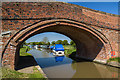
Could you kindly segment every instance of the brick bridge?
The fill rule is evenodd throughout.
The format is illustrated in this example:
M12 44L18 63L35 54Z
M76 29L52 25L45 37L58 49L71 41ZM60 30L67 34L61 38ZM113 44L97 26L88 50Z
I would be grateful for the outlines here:
M110 53L115 53L115 57L119 56L118 55L118 28L118 17L115 15L90 9L84 7L66 3L60 2L50 2L32 3L23 2L25 3L19 2L3 2L2 5L2 32L0 37L2 38L2 39L0 43L1 44L0 48L2 48L1 54L2 58L2 66L6 66L12 68L10 69L14 69L19 59L19 52L20 46L24 41L33 36L40 33L47 32L55 32L63 34L67 36L73 40L76 44L77 48L77 53L76 57L79 57L92 60L95 61L106 63L106 60L112 57Z

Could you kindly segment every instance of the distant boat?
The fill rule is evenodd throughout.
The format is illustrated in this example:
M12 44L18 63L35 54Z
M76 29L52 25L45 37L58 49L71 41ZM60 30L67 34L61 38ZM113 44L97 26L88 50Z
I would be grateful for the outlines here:
M64 56L65 55L64 52L64 48L62 44L56 44L53 49L53 55L58 56Z
M50 46L50 49L53 50L54 46Z
M49 47L49 45L39 45L40 48L43 48L48 49Z

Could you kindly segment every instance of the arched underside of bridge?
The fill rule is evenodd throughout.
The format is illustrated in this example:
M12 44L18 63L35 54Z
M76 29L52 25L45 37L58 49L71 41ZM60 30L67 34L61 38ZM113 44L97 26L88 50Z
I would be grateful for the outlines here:
M108 55L108 51L111 51L110 45L106 38L100 33L91 26L86 25L82 23L77 22L69 20L61 19L55 19L51 20L46 20L35 24L20 30L20 31L15 34L10 40L10 41L5 45L10 47L5 49L4 50L2 57L2 62L3 66L10 66L13 70L17 64L19 57L19 50L20 46L24 41L33 36L40 33L47 32L55 32L60 33L67 36L73 40L76 44L77 49L77 53L76 57L78 57L93 60L107 60ZM6 50L10 50L9 57L10 55L10 58L6 58L9 56L6 56L5 52ZM106 47L107 45L107 49Z

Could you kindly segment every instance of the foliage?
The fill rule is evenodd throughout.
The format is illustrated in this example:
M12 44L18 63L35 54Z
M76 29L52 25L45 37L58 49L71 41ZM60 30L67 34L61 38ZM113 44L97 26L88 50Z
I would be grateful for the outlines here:
M38 42L38 45L42 45L42 42Z
M63 46L64 45L68 45L69 44L67 40L63 40L65 41L62 41Z
M62 40L59 40L54 43L56 44L62 44Z
M50 42L47 42L47 45L50 45Z
M44 43L46 42L41 41L43 42L31 42L27 44L34 45L45 45L50 44L50 42Z
M32 45L53 45L58 44L69 45L68 41L67 40L63 40L62 42L62 40L52 41L51 44L50 43L47 39L48 38L44 38L45 41L37 42L31 42L26 44ZM71 45L75 46L75 44L72 40ZM47 41L48 41L48 42L47 43Z
M36 45L36 42L30 42L30 45Z
M55 41L53 41L52 40L51 45L55 45Z
M40 72L36 67L34 67L33 72L33 74L29 74L29 78L42 78L42 80L46 80Z
M75 48L76 46L76 45L74 41L72 40L71 39L70 45L74 46Z
M26 78L28 78L27 74L21 73L14 70L11 70L6 68L2 68L2 78L23 78L21 77Z
M65 45L63 46L65 50L65 54L68 55L72 54L71 53L76 51L76 47L75 47L71 45Z
M116 58L111 58L108 60L107 61L107 62L116 61L120 63L120 57L114 57Z
M31 48L27 46L22 46L24 47L20 48L20 56L33 56L30 54L26 52L32 49Z

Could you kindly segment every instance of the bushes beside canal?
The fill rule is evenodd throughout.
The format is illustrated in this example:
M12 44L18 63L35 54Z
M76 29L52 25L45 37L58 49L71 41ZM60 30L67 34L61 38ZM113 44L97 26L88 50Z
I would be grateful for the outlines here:
M24 46L20 48L20 56L33 56L30 54L26 52L32 49L28 46Z
M65 45L63 46L65 50L65 55L67 55L67 56L76 51L76 47L75 47L71 45Z

